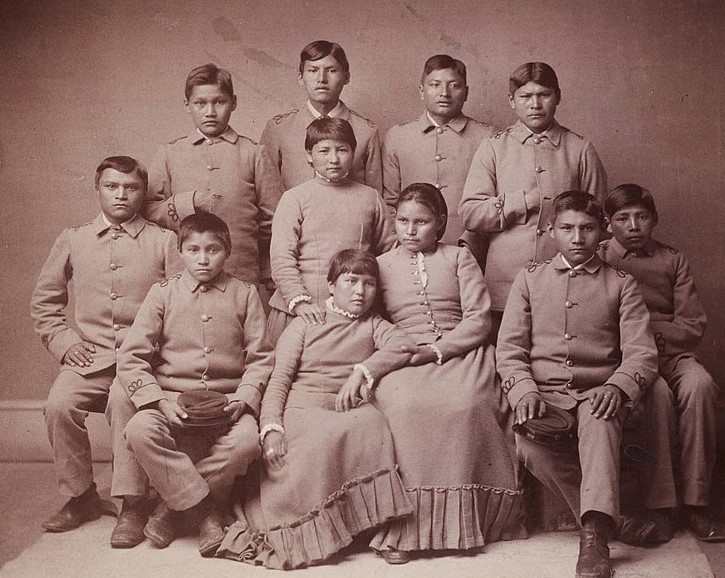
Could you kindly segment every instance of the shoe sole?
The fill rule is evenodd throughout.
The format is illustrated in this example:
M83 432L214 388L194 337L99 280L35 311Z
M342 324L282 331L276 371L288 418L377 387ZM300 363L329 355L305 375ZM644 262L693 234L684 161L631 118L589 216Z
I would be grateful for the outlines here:
M158 549L164 549L168 547L173 541L175 537L170 540L159 538L161 537L157 536L150 532L145 528L144 531L144 536Z
M69 527L55 526L52 525L47 522L42 522L41 527L45 530L54 533L61 533L70 531L74 530L78 528L82 525L87 522L96 520L100 518L102 513L98 511L97 516L95 513L91 516L85 518L77 525Z

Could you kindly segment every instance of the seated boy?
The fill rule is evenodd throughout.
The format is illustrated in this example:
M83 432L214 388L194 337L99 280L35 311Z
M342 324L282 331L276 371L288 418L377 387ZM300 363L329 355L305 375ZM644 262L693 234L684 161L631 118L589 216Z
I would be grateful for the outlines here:
M210 63L192 70L186 80L184 102L195 127L191 132L162 146L150 168L147 200L144 210L148 218L176 231L182 218L199 211L222 215L229 225L232 243L232 252L227 263L228 272L249 283L270 285L269 250L272 217L283 190L278 170L265 148L234 131L228 124L237 103L230 73Z
M629 273L637 279L650 314L651 324L659 354L659 371L669 385L675 398L679 452L679 487L688 525L699 540L716 541L725 539L725 526L708 512L711 483L716 456L718 388L710 375L696 358L694 351L703 338L706 322L706 314L697 296L695 285L687 260L680 252L653 239L652 232L658 221L654 200L649 191L635 184L624 184L615 188L607 198L604 207L613 238L601 244L599 255L608 263Z
M206 213L197 213L184 219L179 226L179 245L185 271L151 288L119 354L119 381L138 410L125 429L127 445L157 491L162 501L146 525L143 533L156 547L165 548L175 539L181 511L200 529L199 549L202 556L213 556L224 536L222 515L235 477L246 473L248 464L260 455L257 421L261 398L273 365L273 353L265 334L265 318L256 287L226 273L222 267L231 253L230 231L219 217ZM223 410L229 417L230 428L217 434L195 435L188 412L177 403L182 392L219 392L228 398Z
M492 127L467 116L461 111L468 96L466 65L462 62L447 55L440 54L430 57L425 63L419 89L425 108L423 115L417 120L390 128L385 137L383 145L383 196L392 213L401 190L413 183L426 182L435 184L441 191L451 209L442 242L456 244L464 229L457 212L467 174L474 154L483 140L497 133Z
M645 304L632 277L603 263L596 254L604 223L601 206L590 194L579 191L567 191L554 199L548 231L560 252L553 258L520 271L513 284L504 313L497 348L497 368L518 424L544 415L549 404L568 411L575 417L578 441L563 449L539 444L517 435L517 450L525 465L543 484L565 500L581 524L580 548L576 576L610 578L612 571L609 559L608 540L619 515L620 444L622 436L623 403L639 401L641 390L657 378L657 355Z
M589 193L603 202L607 189L605 170L591 142L557 123L555 113L561 101L561 92L555 71L544 62L529 62L518 67L509 78L509 102L518 119L516 123L492 138L484 140L472 160L458 212L467 230L485 238L489 244L485 265L485 280L490 291L492 316L495 328L500 321L511 285L519 269L555 256L556 246L546 233L547 224L552 218L552 204L554 197L562 191L576 189Z
M266 146L280 170L285 190L312 179L315 175L309 164L304 145L308 125L314 120L322 116L336 117L348 121L353 129L358 143L350 175L352 179L375 189L378 193L382 192L380 141L377 127L373 122L350 109L339 98L344 87L350 80L349 62L341 45L319 39L305 46L301 52L298 78L307 93L308 101L286 113L276 115L267 122L260 140Z
M47 531L60 532L71 530L101 515L101 504L93 479L91 451L85 420L88 411L104 411L111 382L116 374L117 353L149 288L155 283L180 270L180 262L174 233L148 222L137 214L143 203L148 180L146 171L135 159L125 156L113 156L103 160L95 172L95 186L102 212L91 222L64 230L57 239L41 272L32 297L31 317L43 343L61 364L61 370L53 385L44 409L47 431L53 450L56 473L61 494L70 498L59 512L42 523ZM113 414L109 405L106 411L110 425L114 460L122 458L126 453L122 431L130 414ZM73 283L75 327L66 321L71 279Z

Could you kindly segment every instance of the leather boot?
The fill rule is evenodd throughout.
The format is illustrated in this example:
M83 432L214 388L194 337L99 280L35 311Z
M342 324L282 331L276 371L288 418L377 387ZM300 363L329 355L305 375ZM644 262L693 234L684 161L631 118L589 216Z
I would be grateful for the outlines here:
M95 483L92 483L90 487L81 495L70 499L61 509L58 513L43 522L41 527L50 532L63 532L75 529L85 522L98 519L103 514L101 499L97 492Z
M148 520L149 514L149 504L145 497L139 496L128 496L123 498L123 504L121 512L111 535L110 542L112 548L132 548L141 543L145 539L144 530Z
M587 512L583 517L580 533L580 544L579 555L576 567L576 578L610 578L614 575L610 560L610 553L608 545L609 535L612 522L610 517L600 512Z
M222 514L220 513L211 497L207 496L203 501L186 511L188 517L193 525L197 527L199 531L199 551L202 557L213 557L221 544L225 535L224 523Z
M143 533L151 542L156 547L160 549L166 548L174 541L178 534L181 521L181 517L180 512L172 510L162 501L161 501L146 524Z

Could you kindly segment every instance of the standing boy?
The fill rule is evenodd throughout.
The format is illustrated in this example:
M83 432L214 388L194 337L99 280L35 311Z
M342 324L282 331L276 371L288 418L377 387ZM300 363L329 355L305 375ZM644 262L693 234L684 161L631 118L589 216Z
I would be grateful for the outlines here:
M470 118L461 112L468 96L467 75L465 63L446 55L434 55L425 62L419 91L426 110L419 119L406 124L393 126L387 133L383 145L383 198L393 213L401 189L417 182L428 182L439 188L451 210L442 242L456 244L464 230L457 211L472 158L482 141L496 133L493 127Z
M485 268L485 280L491 293L493 324L498 325L512 283L520 269L552 257L556 252L555 242L546 234L546 226L552 219L553 198L562 191L574 189L585 191L603 201L607 190L605 171L592 144L583 137L558 124L555 119L556 109L562 99L556 72L544 62L529 62L518 67L511 75L509 85L509 102L518 119L514 125L483 142L474 156L464 189L458 212L467 230L487 238L489 242Z
M608 229L615 237L602 243L599 254L606 262L629 273L637 279L650 314L651 324L659 354L659 371L669 385L675 397L679 452L679 485L687 523L698 539L706 541L725 540L725 525L714 518L708 510L713 469L716 457L718 388L713 379L697 359L694 350L702 340L706 324L706 314L698 298L688 262L682 253L652 238L652 232L659 219L651 192L635 184L624 184L615 188L607 198L604 207L609 223Z
M262 395L273 366L273 353L265 334L265 318L256 287L226 273L222 268L231 253L230 231L219 217L206 213L197 213L183 219L179 228L179 246L185 271L152 287L142 305L119 355L119 381L138 411L129 422L124 432L128 446L163 501L146 524L144 534L158 549L168 546L175 537L182 512L200 529L199 550L202 556L213 556L224 536L222 515L235 477L245 473L250 462L260 455L257 420ZM193 419L191 410L183 408L181 395L196 397L217 391L222 404L214 421L225 416L226 427L209 431L209 419Z
M568 411L575 417L578 440L564 449L536 443L517 435L517 450L525 465L543 484L565 500L581 524L580 550L576 570L576 576L611 578L612 572L609 556L608 541L619 515L619 483L623 406L626 401L637 403L643 388L657 378L657 353L650 328L647 309L632 277L603 263L596 254L604 223L601 206L590 194L579 191L568 191L556 197L552 205L552 219L547 229L560 252L553 258L520 271L512 286L504 314L497 347L497 368L518 424L546 414L548 404Z
M382 193L382 182L379 133L376 124L350 109L340 99L341 92L350 79L349 65L345 52L339 44L319 39L305 46L301 52L298 77L300 85L304 87L308 97L307 102L283 114L276 115L267 122L260 141L266 146L280 170L285 190L289 189L313 178L315 174L308 161L304 146L307 126L319 117L335 117L348 121L352 126L357 142L357 146L350 175L352 179L375 189L378 193Z
M116 372L117 353L149 288L154 284L181 269L175 234L145 220L137 214L143 203L148 181L147 172L135 159L125 156L113 156L103 160L96 170L95 186L102 212L91 222L64 230L56 241L41 272L32 297L31 316L43 343L61 364L61 370L52 387L44 411L49 440L53 448L54 460L60 493L70 499L58 513L43 522L43 527L50 532L67 532L101 515L101 505L93 478L91 451L85 421L88 411L104 411L109 389ZM115 413L108 406L107 415L110 424L115 469L116 461L126 454L122 431L130 415L125 412ZM75 327L69 324L66 316L71 278L74 285L75 306L74 311Z
M229 272L250 283L270 285L269 252L272 216L283 191L278 170L264 147L237 133L229 125L229 119L237 104L230 73L211 63L192 69L186 80L184 103L195 127L191 132L162 146L151 166L145 214L152 220L175 230L183 218L198 211L222 215L229 225L233 249L227 266Z

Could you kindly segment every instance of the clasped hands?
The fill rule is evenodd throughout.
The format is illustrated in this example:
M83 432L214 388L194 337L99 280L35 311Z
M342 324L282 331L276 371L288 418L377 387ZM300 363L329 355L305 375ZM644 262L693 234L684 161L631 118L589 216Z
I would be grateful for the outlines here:
M596 418L607 420L615 416L621 408L623 404L624 393L616 385L606 384L604 386L593 388L587 395L590 405L590 412ZM522 424L531 419L544 416L546 412L546 404L539 392L529 392L522 397L515 408L515 423Z
M170 424L180 427L184 425L184 420L188 418L186 411L174 401L167 399L160 399L156 404L152 404L148 407L154 407L161 411L164 416ZM230 423L234 423L238 421L245 412L249 411L249 406L244 402L236 400L231 402L222 410L230 416Z

